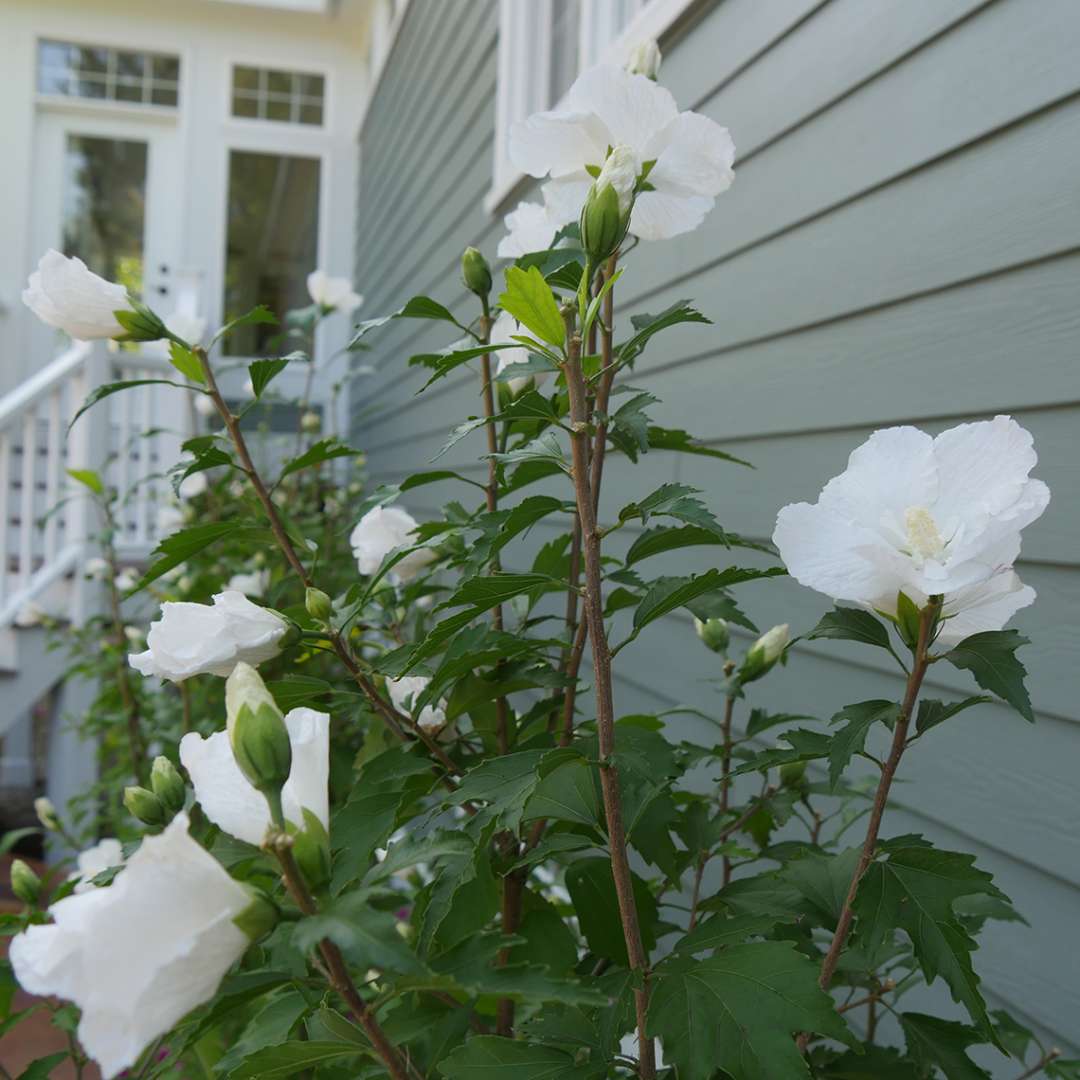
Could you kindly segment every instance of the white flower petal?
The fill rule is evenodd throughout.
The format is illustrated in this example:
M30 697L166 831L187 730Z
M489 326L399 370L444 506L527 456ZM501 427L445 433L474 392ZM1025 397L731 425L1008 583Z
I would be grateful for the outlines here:
M121 843L116 838L103 838L99 843L79 853L76 859L77 871L69 877L80 879L74 888L75 893L82 893L96 888L91 879L97 875L113 867L123 865L124 861Z
M715 203L711 197L675 195L659 191L645 191L638 196L631 215L629 232L641 239L651 241L666 239L691 231L699 226Z
M730 187L734 178L733 167L735 146L728 130L709 118L693 112L682 112L649 141L641 152L643 161L655 160L656 164L647 179L658 191L674 195L715 197Z
M1001 630L1018 610L1031 605L1036 599L1036 590L1023 584L1015 572L1009 571L994 576L987 581L957 592L948 598L944 606L945 621L936 641L937 647L945 649L950 648L969 636L980 632Z
M430 683L430 679L422 676L407 676L397 679L387 679L387 690L396 709L415 718L417 724L426 732L434 735L446 726L445 701L437 705L428 704L416 715L413 703Z
M350 534L350 543L361 574L368 575L375 573L387 555L399 548L410 546L416 542L414 531L417 527L417 521L403 508L394 506L378 506L366 513ZM401 582L409 582L437 557L430 549L422 548L408 555L394 566L391 576Z
M56 994L74 1002L82 1011L77 1037L108 1080L133 1064L143 1049L193 1008L211 998L223 976L249 946L248 938L232 921L250 904L250 895L188 833L188 818L179 813L161 835L147 838L109 887L69 896L50 907L55 924L34 927L12 940L11 960L20 984L30 992L42 995Z
M668 90L645 76L631 73L622 68L601 65L583 72L571 87L567 100L569 108L579 113L591 113L600 118L606 131L606 147L621 144L627 145L645 159L644 151L652 139L678 116L678 109L674 98ZM579 159L578 168L586 164L602 165L602 155L600 159L590 158ZM551 175L560 175L553 170Z
M180 743L180 760L191 779L197 800L208 818L231 836L256 846L261 844L271 823L267 801L250 783L236 764L227 731L222 730L204 738L193 731L184 735ZM286 820L299 828L303 827L303 808L313 811L325 828L329 827L328 780L329 770L329 715L306 708L296 708L284 716L293 752L291 775L282 790L282 804Z
M47 324L63 330L77 340L91 340L115 337L124 333L114 314L118 310L131 310L126 289L121 285L107 281L89 270L80 259L67 257L51 248L39 261L37 272L31 275L22 297L25 304Z
M525 173L537 177L549 175L557 177L581 171L586 164L601 165L611 140L603 124L591 111L569 112L552 111L533 114L525 121L512 124L509 133L509 155L513 163Z
M507 235L502 238L497 249L497 254L504 258L516 258L533 252L546 250L550 247L557 229L546 207L540 203L521 202L514 210L505 216L504 223L508 231Z

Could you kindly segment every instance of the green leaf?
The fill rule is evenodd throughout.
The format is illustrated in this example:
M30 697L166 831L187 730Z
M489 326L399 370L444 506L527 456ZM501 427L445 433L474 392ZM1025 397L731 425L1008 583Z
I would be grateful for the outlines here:
M749 938L767 935L775 926L778 918L771 915L745 915L731 916L719 914L711 917L690 931L673 945L673 952L690 955L743 943Z
M323 679L311 676L289 674L278 680L266 684L279 708L284 712L300 706L314 706L320 699L333 692L334 688L332 684Z
M526 270L512 265L506 272L506 290L499 298L500 306L540 339L557 348L561 347L565 340L565 327L558 303L543 275L535 265Z
M816 923L826 929L834 929L840 916L860 854L860 848L851 848L837 853L823 854L814 852L789 860L776 875L778 880L791 886L809 903L809 912L816 917Z
M456 479L486 491L485 486L456 472L448 470L430 470L412 474L400 483L400 491L403 493L419 487L449 479Z
M287 476L304 469L327 461L350 456L358 456L361 452L350 447L333 438L328 438L316 442L303 453L286 464L278 479L278 483Z
M545 575L526 573L497 573L469 578L461 583L451 597L439 605L438 611L468 604L473 605L477 615L517 596L539 589L551 587L554 580Z
M438 1064L439 1072L448 1080L506 1080L510 1075L517 1080L597 1080L607 1074L606 1064L578 1064L574 1056L555 1048L501 1037L480 1035L472 1038L456 1048Z
M814 1075L824 1080L924 1080L922 1072L894 1048L867 1045L846 1053L836 1059L818 1067Z
M260 398L271 381L286 368L289 362L289 357L283 358L262 359L257 360L248 365L248 369L253 389L253 394L256 399Z
M811 632L806 636L808 640L823 638L854 641L893 651L886 627L870 612L858 609L838 606L832 611L826 613Z
M977 695L965 699L959 702L949 703L934 699L923 699L919 705L916 721L916 732L921 734L967 709L979 704L991 702L992 698L986 695Z
M18 1080L49 1080L54 1069L69 1057L66 1051L52 1054L34 1061L25 1069L19 1073Z
M161 541L152 554L158 557L150 566L132 593L139 591L174 567L223 538L260 537L266 535L266 530L244 525L236 519L227 521L196 525L175 533Z
M169 341L169 358L172 365L179 373L192 382L204 385L206 380L202 364L198 356L192 351L175 341Z
M478 357L505 349L519 347L514 343L474 346L463 348L450 347L433 353L414 354L408 361L409 366L421 366L433 369L433 373L417 393L421 392L459 367Z
M850 762L853 756L864 752L866 739L872 726L880 721L892 731L900 714L900 706L894 702L878 699L843 706L830 720L830 724L846 723L844 727L831 738L829 754L829 779L831 790L836 791L844 770Z
M986 1041L978 1031L966 1025L918 1013L903 1013L900 1017L909 1056L925 1068L939 1067L948 1080L990 1080L990 1075L970 1060L966 1052L967 1047Z
M234 1069L243 1069L243 1064L247 1058L270 1045L276 1046L286 1041L292 1028L310 1010L307 1002L298 991L291 989L269 998L236 1039L232 1041L227 1051L215 1064L216 1071L222 1075L231 1075Z
M660 578L653 582L634 614L634 636L647 625L666 614L686 604L695 598L709 592L743 582L781 575L786 572L778 567L762 570L731 567L723 571L712 569L703 574L686 577L670 577Z
M543 777L536 786L525 808L524 819L529 820L540 818L572 822L595 828L602 823L600 801L594 767L580 756L568 760Z
M647 392L637 394L619 408L611 417L609 429L610 436L617 446L632 461L636 462L640 453L646 453L649 448L648 432L649 426L649 418L645 410L648 405L656 403L659 399Z
M795 763L828 758L831 748L832 739L829 735L802 728L782 733L778 738L790 743L790 748L782 747L771 748L760 752L742 763L731 772L732 777Z
M616 351L623 363L632 365L654 335L665 329L687 322L710 324L712 321L692 307L689 300L678 300L657 315L645 314L631 317L631 322L636 332L629 340L618 346Z
M356 794L334 815L330 832L332 845L336 848L333 868L333 884L335 893L367 872L378 847L384 846L395 828L398 812L406 794L399 786L396 790L384 791L362 789L364 793Z
M953 904L961 898L981 894L1009 901L992 883L991 875L975 868L973 856L936 849L921 843L899 841L884 845L888 857L874 861L861 881L853 907L861 940L871 951L891 939L895 928L900 928L911 940L915 956L928 983L940 976L946 981L955 1000L966 1007L972 1019L988 1042L996 1039L970 958L977 945L955 913Z
M626 555L625 565L630 566L646 558L669 551L694 546L719 546L730 547L731 543L728 534L718 533L715 529L705 528L695 525L686 525L678 527L663 526L647 530L634 541Z
M241 1066L229 1075L229 1080L291 1080L303 1074L306 1069L354 1057L365 1052L353 1042L301 1041L292 1041L265 1048L247 1058Z
M401 308L389 315L363 321L357 324L354 335L347 346L349 350L355 349L368 332L396 319L425 319L448 322L465 332L466 328L460 324L446 307L429 297L420 295L412 298Z
M943 657L956 668L970 671L980 687L997 695L1013 707L1028 721L1034 723L1034 716L1024 680L1027 671L1014 654L1019 647L1030 642L1015 629L977 633L963 640Z
M606 856L576 860L566 870L565 883L577 914L580 928L592 952L623 966L627 966L627 952L610 860ZM658 911L656 902L644 881L634 874L632 882L642 940L646 954L655 946Z
M649 448L709 457L753 468L750 462L723 451L694 441L693 437L686 431L653 426L648 429Z
M523 476L520 483L518 475L523 471L519 468L515 473L513 481L506 490L511 491L527 483L553 474L557 469L569 474L571 467L555 431L548 430L521 448L494 455L495 460L507 464L529 463L536 462L551 466L542 472L534 471L526 480Z
M96 388L89 394L68 425L69 432L80 417L93 406L105 398L124 390L138 386L153 385L167 385L190 391L194 389L191 385L166 379L137 379L105 384Z
M102 479L96 471L88 469L66 469L67 475L90 490L95 494L100 495L104 494L104 485Z
M342 949L353 966L365 969L372 967L395 972L415 973L423 969L421 964L397 931L393 914L373 908L367 895L360 891L348 894L325 905L317 915L307 917L297 924L293 934L293 941L297 948L306 951L314 949L321 940L328 938Z
M207 350L234 330L245 325L264 324L273 325L278 322L276 317L265 305L258 305L244 314L226 323L213 337Z
M817 1033L850 1043L852 1039L830 996L818 986L818 965L799 953L790 942L759 942L731 946L704 960L678 954L660 965L649 1011L648 1032L662 1039L665 1059L677 1065L679 1080L711 1080L719 1066L735 1080L807 1080L810 1075L805 1059L796 1046L793 1035L800 1032Z
M525 805L539 781L541 763L548 755L559 754L569 758L577 755L571 751L528 750L488 759L465 774L454 793L446 801L451 805L459 805L466 802L486 803L485 819L493 821L501 828L516 830L521 821Z

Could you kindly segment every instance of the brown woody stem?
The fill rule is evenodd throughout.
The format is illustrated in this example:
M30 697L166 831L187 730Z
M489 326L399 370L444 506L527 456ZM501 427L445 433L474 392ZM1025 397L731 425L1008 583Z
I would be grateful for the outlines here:
M835 972L840 956L850 932L853 919L853 906L860 883L874 856L882 820L892 783L904 752L910 723L921 686L929 664L929 649L932 642L932 635L941 607L940 598L932 598L920 613L919 629L912 668L908 678L905 694L895 726L889 755L883 764L860 857L853 874L830 947L823 961L818 983L823 989L827 989Z
M571 314L567 316L568 361L565 370L570 400L572 467L577 509L581 523L585 582L583 605L592 651L599 746L601 786L608 834L612 870L629 965L641 978L641 986L634 991L639 1046L639 1075L642 1080L654 1080L656 1073L653 1041L645 1033L650 986L647 957L643 946L632 882L618 773L614 763L615 737L611 654L603 621L601 542L590 479L589 460L589 422L586 385L581 363L581 343Z
M410 1080L410 1074L399 1052L386 1036L372 1011L357 990L338 946L329 939L323 939L318 946L330 982L347 1004L355 1020L364 1030L376 1051L382 1059L394 1080ZM301 911L309 917L318 913L318 905L307 885L293 855L291 838L282 831L274 831L264 843L278 861L286 887Z

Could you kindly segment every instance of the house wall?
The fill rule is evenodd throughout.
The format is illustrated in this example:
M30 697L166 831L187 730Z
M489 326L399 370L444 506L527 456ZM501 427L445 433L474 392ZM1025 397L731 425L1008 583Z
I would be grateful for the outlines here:
M714 324L669 330L640 361L631 381L665 400L657 422L680 427L754 463L755 471L654 452L634 474L616 460L605 483L605 514L666 479L697 484L726 527L757 537L769 536L779 506L815 495L874 427L904 422L938 430L962 420L1008 411L1033 432L1053 501L1044 518L1027 532L1020 574L1039 591L1038 603L1014 621L1034 642L1022 652L1039 721L1034 728L998 704L969 710L912 751L886 824L888 834L917 830L940 844L974 852L1033 925L992 924L975 959L988 994L1066 1048L1080 1043L1076 935L1080 906L1080 769L1078 507L1080 204L1076 157L1080 128L1080 5L1071 0L712 0L666 41L662 79L680 102L730 127L737 146L736 181L698 232L637 250L617 291L619 312L659 311L678 297L692 297ZM457 279L457 258L469 243L493 257L503 224L482 205L491 178L497 43L496 3L412 0L363 129L355 272L371 316L391 311L412 294L428 294L469 317L472 305ZM353 402L354 436L368 452L374 481L392 483L429 465L451 426L481 409L478 378L464 369L417 397L422 377L405 363L411 354L448 344L440 325L400 321L369 337L376 374L357 386ZM845 703L902 692L885 659L837 642L801 643L788 667L754 689L756 704L826 717ZM622 655L617 705L624 712L682 703L716 710L716 697L703 680L717 671L682 613ZM744 586L739 595L762 629L784 620L803 633L828 605L790 580ZM439 462L476 477L484 435L477 431ZM410 493L407 505L420 517L465 489L432 484ZM948 698L971 692L968 679L943 665L933 669L927 693ZM996 1076L1013 1076L1016 1065L987 1059ZM680 552L679 573L706 564Z
M180 175L173 206L148 205L147 214L169 227L173 280L180 272L199 281L201 312L213 323L220 319L224 265L228 151L233 148L322 157L322 200L320 219L320 263L331 272L347 273L351 261L356 160L353 148L366 95L368 0L346 0L327 15L325 3L237 3L220 0L179 0L167 4L128 0L0 0L0 33L5 59L0 68L0 133L7 158L0 193L0 394L53 358L56 339L40 330L19 299L27 277L41 253L34 223L47 164L37 159L34 130L44 107L36 97L36 41L43 38L173 52L181 56L180 106L174 118L150 119L138 109L70 101L64 111L104 119L123 114L156 129L174 131L179 144L175 165ZM327 120L323 129L230 118L230 65L232 61L327 73ZM344 320L332 320L322 351L338 348L346 335ZM173 300L150 295L165 315Z

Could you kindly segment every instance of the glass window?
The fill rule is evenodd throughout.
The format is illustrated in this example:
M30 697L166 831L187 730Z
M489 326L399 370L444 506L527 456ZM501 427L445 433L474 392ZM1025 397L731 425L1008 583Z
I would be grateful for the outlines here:
M136 295L141 295L143 283L143 243L147 165L147 143L140 141L115 139L68 134L65 150L62 219L62 245L65 253L82 259L90 269L109 280L121 283Z
M176 107L178 103L180 65L179 56L105 47L81 45L52 41L41 41L38 45L38 91L43 94L68 96L133 104Z
M325 77L318 74L294 72L238 65L233 67L231 114L235 117L320 126L324 118Z
M306 276L317 266L319 211L320 164L318 159L272 154L231 151L229 163L224 310L230 319L262 303L281 317L287 309L307 306ZM240 327L224 341L225 352L232 355L257 356L281 330L271 324Z

